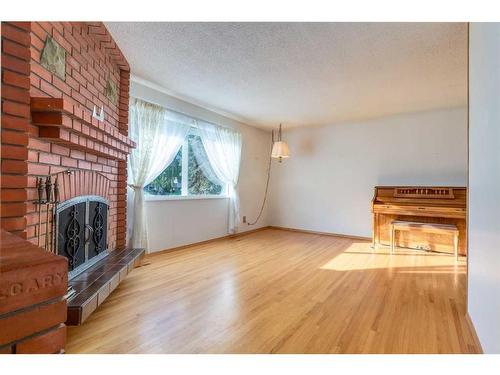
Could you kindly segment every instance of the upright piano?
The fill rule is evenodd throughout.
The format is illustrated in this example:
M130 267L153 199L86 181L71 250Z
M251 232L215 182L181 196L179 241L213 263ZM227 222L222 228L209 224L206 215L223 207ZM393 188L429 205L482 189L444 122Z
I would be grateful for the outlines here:
M459 254L467 255L466 208L466 201L467 191L465 187L392 186L376 186L372 203L373 227L373 246L390 245L390 223L395 220L402 220L416 222L444 224L455 224L459 230ZM446 235L429 233L409 232L396 232L395 244L400 247L454 253L453 239Z

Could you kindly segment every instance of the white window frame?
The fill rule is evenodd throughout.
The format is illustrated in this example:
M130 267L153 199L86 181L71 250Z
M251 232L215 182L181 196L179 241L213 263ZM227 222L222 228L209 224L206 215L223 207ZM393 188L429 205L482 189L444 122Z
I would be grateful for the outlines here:
M189 148L188 139L189 135L198 135L196 128L192 127L186 136L181 147L182 149L181 174L181 195L155 195L145 192L145 199L148 201L177 200L189 200L212 199L228 199L228 185L222 186L222 190L221 194L217 195L212 194L208 195L198 194L200 195L190 195L188 189L188 171L189 157L188 152ZM187 152L183 151L187 150Z
M146 201L172 201L195 200L209 200L216 199L214 200L221 199L229 199L228 194L214 195L154 195L146 193L145 198Z

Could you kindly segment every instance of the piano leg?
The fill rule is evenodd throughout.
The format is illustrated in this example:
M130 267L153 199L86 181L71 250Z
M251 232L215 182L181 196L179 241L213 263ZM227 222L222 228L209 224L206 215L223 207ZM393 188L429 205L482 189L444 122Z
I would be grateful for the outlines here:
M373 251L376 250L377 238L376 240L377 234L377 214L374 213L372 217L372 249Z
M391 254L394 254L394 250L395 246L394 241L395 243L395 233L394 224L391 224L390 229L390 240L391 250Z
M458 262L458 233L455 233L454 238L454 247L455 257Z

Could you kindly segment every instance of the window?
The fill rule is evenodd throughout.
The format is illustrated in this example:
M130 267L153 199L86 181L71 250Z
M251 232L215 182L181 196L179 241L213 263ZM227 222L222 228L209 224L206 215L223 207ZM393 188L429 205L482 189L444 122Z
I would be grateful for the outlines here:
M203 196L224 195L226 188L220 184L212 170L200 137L197 133L195 128L189 133L174 159L168 167L153 181L145 187L146 194L161 196Z
M154 195L181 195L182 191L182 146L178 152L171 164L153 181L145 187L145 192Z

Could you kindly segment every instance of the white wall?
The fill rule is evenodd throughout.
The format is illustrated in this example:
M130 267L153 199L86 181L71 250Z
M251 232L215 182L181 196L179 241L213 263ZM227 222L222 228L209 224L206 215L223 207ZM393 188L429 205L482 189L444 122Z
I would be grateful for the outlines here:
M267 173L268 158L270 145L270 133L255 128L184 101L180 100L140 83L131 81L131 96L135 97L202 119L237 129L242 133L242 154L239 183L240 201L240 216L246 215L248 220L252 220L257 216L263 197ZM228 199L195 199L197 200L147 201L149 243L152 252L202 241L227 235L227 223ZM245 231L268 225L267 216L267 210L265 210L258 225L250 226L240 222L239 231Z
M472 23L470 27L469 71L470 97L469 152L469 252L468 309L485 353L500 353L500 147L500 24Z
M466 146L466 108L457 108L393 116L368 121L317 127L295 128L284 132L283 137L289 144L292 156L281 164L273 163L271 182L271 192L270 224L278 226L317 231L371 237L371 218L370 207L374 186L379 185L445 185L466 186Z

